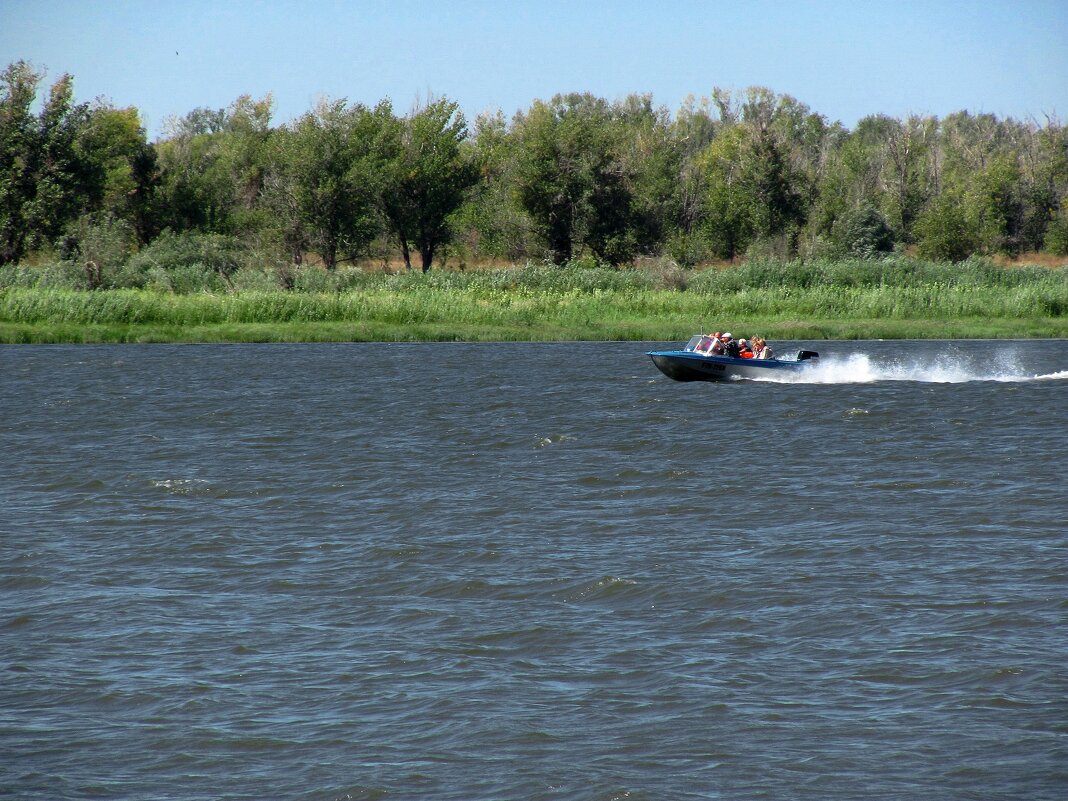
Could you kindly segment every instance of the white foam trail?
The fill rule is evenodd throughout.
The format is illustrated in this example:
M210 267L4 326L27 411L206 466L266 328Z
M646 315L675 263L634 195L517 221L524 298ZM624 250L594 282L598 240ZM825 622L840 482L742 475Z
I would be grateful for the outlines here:
M1068 380L1068 370L1042 375L1029 374L1023 371L1012 356L1004 357L980 367L962 362L958 355L948 354L927 361L911 360L876 361L868 354L859 353L841 357L830 356L821 358L817 364L801 372L774 376L758 380L783 383L814 384L850 384L886 381L907 381L925 383L962 383L982 381L1011 382L1024 382L1040 380Z

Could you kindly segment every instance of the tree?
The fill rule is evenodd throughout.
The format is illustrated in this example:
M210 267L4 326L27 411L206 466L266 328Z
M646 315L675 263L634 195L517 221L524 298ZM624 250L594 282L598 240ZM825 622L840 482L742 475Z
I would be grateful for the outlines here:
M1068 199L1061 203L1060 208L1054 212L1046 230L1044 241L1044 247L1052 254L1060 256L1068 256Z
M271 155L270 142L273 132L270 124L274 108L273 97L269 94L256 101L250 95L241 95L229 107L226 114L223 133L219 147L219 157L221 166L233 186L231 201L231 229L237 233L256 230L263 226L261 198Z
M831 232L831 237L838 254L861 258L869 258L892 251L894 241L892 232L884 217L873 206L867 206L849 212L836 219Z
M740 106L726 91L716 89L713 96L722 120L722 131L699 158L704 194L705 229L713 253L722 258L734 258L758 241L781 240L790 251L808 212L816 167L812 160L824 151L822 140L828 131L822 119L788 96L778 96L761 87L747 89Z
M155 189L159 181L155 148L148 141L136 107L118 109L101 104L91 109L79 143L94 172L94 195L90 200L91 214L122 220L129 224L139 244L144 245L157 233L152 207Z
M810 235L816 238L829 237L838 220L861 209L878 207L881 198L882 144L885 138L884 127L895 123L888 118L878 116L863 118L854 130L833 148L816 187L814 202L810 210L808 226Z
M713 141L698 161L704 192L703 212L704 226L712 253L719 258L732 259L747 248L754 235L752 204L754 200L747 186L743 167L748 132L741 126L734 126Z
M453 234L448 218L462 205L467 192L480 178L473 156L463 146L468 132L465 119L456 102L441 98L414 112L403 121L382 120L387 124L386 174L379 191L379 205L401 249L406 268L411 269L410 242L420 251L422 272L429 272L438 249L452 240Z
M716 139L701 159L705 192L705 225L713 252L721 258L733 258L743 252L757 239L769 239L795 231L803 223L806 208L803 202L802 178L791 166L784 148L768 128L754 129L738 124Z
M930 118L910 117L905 123L883 115L873 115L861 119L854 131L837 140L828 153L826 164L819 177L808 223L809 234L814 237L831 237L839 251L854 252L856 242L867 239L842 232L854 229L858 222L871 233L884 225L888 226L892 242L912 242L914 221L933 191L933 166L937 135L937 121ZM876 252L887 244L880 233L874 240L880 243Z
M595 151L596 146L585 133L594 127L583 118L592 116L574 102L568 103L558 96L551 105L537 100L525 115L518 116L514 127L517 145L513 186L518 203L530 217L535 234L541 239L550 258L556 263L563 263L571 259L582 223L587 215L587 205L592 186L595 163L603 155Z
M0 76L0 264L19 260L27 251L53 241L73 219L89 207L94 191L94 171L79 143L88 118L88 105L73 103L73 78L65 74L55 82L38 115L31 114L31 107L43 76L22 60L8 66Z
M305 249L317 250L328 270L333 270L339 260L355 258L363 251L379 230L376 205L388 161L383 145L394 120L389 102L384 100L373 110L359 104L349 106L343 100L320 103L316 110L308 113L281 131L274 142L274 168L267 180L268 203L275 215L282 239L291 253L295 264L301 263Z
M24 253L29 232L27 226L27 205L34 194L34 151L37 146L34 120L30 110L42 77L25 62L9 64L0 78L0 178L0 264L18 261Z
M170 122L170 136L158 145L160 173L159 200L159 225L177 231L193 230L229 234L236 234L261 226L257 213L270 156L271 120L273 100L269 94L257 102L243 94L226 109L196 109L184 117Z
M804 222L805 212L804 197L806 193L801 175L790 163L787 150L769 128L759 128L748 144L746 158L743 162L743 183L752 195L753 203L750 208L753 216L754 232L757 236L769 237L781 234Z
M920 213L915 226L918 253L921 257L946 261L962 261L977 249L976 233L963 208L960 199L949 194L943 194L934 198L928 206Z
M1042 127L1035 123L1013 123L1010 130L1020 169L1020 201L1022 205L1018 247L1022 250L1038 250L1044 247L1048 229L1056 222L1057 211L1068 194L1068 129L1050 116Z
M555 96L549 104L538 100L526 115L518 115L515 124L516 150L514 185L515 199L530 217L535 234L541 239L550 258L558 264L571 259L577 247L586 246L602 260L617 264L630 259L650 238L642 232L640 202L636 196L637 179L636 160L628 158L625 117L629 112L625 105L612 108L604 100L585 93Z
M622 264L639 255L653 255L660 251L669 235L682 225L684 199L682 181L685 148L678 138L666 107L653 107L651 95L632 94L613 104L611 125L612 159L605 183L612 191L594 193L593 217L587 243L600 258L613 264Z
M530 237L530 220L521 207L512 200L515 142L503 114L499 110L494 113L480 115L474 122L473 157L481 179L472 186L464 203L454 216L453 221L467 252L473 256L519 261L529 255Z
M879 207L898 241L913 242L913 227L922 209L934 192L934 151L937 141L937 120L932 117L911 116L903 122L894 121L885 127L885 136L881 148L880 190Z
M220 162L221 124L215 125L208 122L214 116L206 109L196 109L180 120L172 121L169 136L157 144L160 181L158 193L159 226L174 231L229 231L234 192L229 177ZM220 120L225 111L218 109Z

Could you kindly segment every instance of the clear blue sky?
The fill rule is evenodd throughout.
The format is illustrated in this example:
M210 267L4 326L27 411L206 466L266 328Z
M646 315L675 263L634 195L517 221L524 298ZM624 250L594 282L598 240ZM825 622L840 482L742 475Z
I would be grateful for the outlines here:
M222 108L242 94L274 96L278 125L311 109L320 96L373 104L388 96L401 113L429 94L457 100L470 118L483 111L501 109L507 116L560 92L587 91L614 101L632 92L652 93L655 102L674 112L688 95L709 96L714 85L735 90L758 84L795 97L828 118L850 127L867 114L882 113L901 118L913 113L943 116L961 110L1041 120L1049 113L1068 119L1068 0L751 0L541 0L529 3L504 0L301 2L234 0L0 0L0 67L21 58L46 71L48 84L65 71L73 75L79 101L103 97L119 107L137 106L151 138L158 135L166 119L199 107Z

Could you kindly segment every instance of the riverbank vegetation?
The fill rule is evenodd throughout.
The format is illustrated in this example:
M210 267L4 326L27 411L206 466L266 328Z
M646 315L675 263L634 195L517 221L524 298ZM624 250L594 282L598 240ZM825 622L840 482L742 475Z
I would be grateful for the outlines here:
M61 76L41 100L45 75L19 60L0 72L0 265L68 260L79 264L95 287L123 286L126 263L165 236L173 250L187 237L214 237L216 249L242 251L248 263L270 264L285 289L291 268L311 260L327 267L391 263L427 271L445 262L457 266L593 259L605 265L628 266L643 258L665 258L685 267L757 257L784 260L859 257L906 251L931 260L960 261L972 255L1068 254L1068 127L1055 118L1021 121L961 111L946 117L871 115L850 130L791 97L760 87L691 99L673 113L642 94L611 101L577 92L537 101L508 119L500 112L481 115L469 125L455 100L434 97L399 115L388 98L372 105L327 99L297 119L275 125L271 98L238 97L228 109L199 108L169 122L162 137L149 143L137 109L75 101L73 76Z
M34 269L0 268L0 342L308 341L677 340L702 330L726 327L779 339L863 338L995 338L1068 336L1068 268L1004 268L979 258L958 265L893 257L881 260L771 262L755 260L736 267L695 272L662 263L631 270L533 265L513 269L385 273L351 269L309 269L300 290L281 291L266 272L237 271L230 276L231 288L223 287L215 271L202 270L200 287L167 285L162 274L146 287L93 291L54 280L45 283Z
M228 109L197 109L171 121L162 137L149 143L137 109L75 101L73 77L61 76L41 100L44 75L20 60L0 72L0 341L106 341L328 339L677 339L708 326L725 325L773 336L1065 336L1065 268L1068 257L1068 127L1053 118L1023 121L961 111L943 118L866 116L851 131L791 97L758 87L688 101L673 114L642 94L611 101L588 94L559 95L506 117L485 113L469 125L455 100L432 97L400 115L387 98L374 105L327 99L296 120L274 125L271 98L239 97Z

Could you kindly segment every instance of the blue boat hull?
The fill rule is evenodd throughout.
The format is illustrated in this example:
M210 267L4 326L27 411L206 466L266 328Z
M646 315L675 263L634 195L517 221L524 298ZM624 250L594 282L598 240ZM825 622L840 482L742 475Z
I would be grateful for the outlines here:
M808 369L816 363L817 354L811 351L801 351L796 360L776 359L754 359L707 355L685 350L670 351L654 351L648 353L659 370L670 378L679 381L723 381L765 378L781 372L792 373Z

